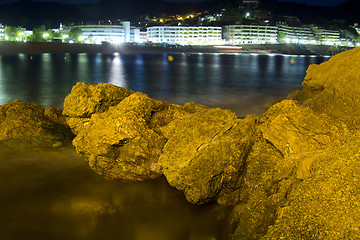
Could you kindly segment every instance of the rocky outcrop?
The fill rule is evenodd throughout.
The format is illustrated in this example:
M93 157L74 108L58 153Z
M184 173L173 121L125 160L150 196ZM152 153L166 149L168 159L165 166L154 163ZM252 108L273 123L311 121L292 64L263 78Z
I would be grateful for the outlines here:
M182 191L190 202L200 204L215 201L222 204L235 206L232 214L230 231L231 239L355 239L360 237L360 220L356 217L360 207L360 193L357 186L360 178L358 127L360 118L360 77L359 72L360 48L337 55L324 64L309 66L302 90L292 94L293 100L286 99L274 105L263 115L238 118L230 110L212 109L191 103L180 106L150 99L147 95L106 84L95 85L79 83L65 100L64 109L68 124L77 135L73 142L76 150L86 158L93 170L108 178L134 181L165 176L169 184Z
M317 113L324 113L334 119L345 123L352 128L358 128L360 121L360 101L359 97L360 87L360 48L355 48L355 49L338 54L331 58L330 60L319 65L314 64L309 66L303 85L303 91L297 91L294 95L296 99L304 102L304 105L309 107Z
M196 112L201 109L206 109L206 107L190 103L183 106L176 105L154 100L142 93L135 93L129 90L109 84L102 84L94 85L90 84L78 83L73 89L71 93L66 97L64 107L64 113L70 126L77 135L73 142L73 144L78 152L85 157L92 169L107 178L112 179L119 179L127 181L136 181L154 178L161 176L163 167L158 164L158 159L167 140L162 133L160 129L173 120Z
M3 148L4 146L19 149L33 147L37 148L54 147L58 147L67 145L71 145L71 142L74 137L69 127L65 123L61 109L49 107L45 109L36 103L27 103L16 100L17 101L10 102L0 106L0 143Z
M238 193L241 201L234 209L231 221L231 239L358 239L360 235L360 220L356 217L359 210L360 193L356 188L360 173L357 169L360 167L357 128L359 103L355 98L360 92L358 64L360 49L355 49L336 56L326 63L310 66L303 84L304 89L293 94L297 100L301 100L302 105L290 100L285 100L273 106L260 118L258 128L258 137L246 161L247 170L244 174L244 185Z

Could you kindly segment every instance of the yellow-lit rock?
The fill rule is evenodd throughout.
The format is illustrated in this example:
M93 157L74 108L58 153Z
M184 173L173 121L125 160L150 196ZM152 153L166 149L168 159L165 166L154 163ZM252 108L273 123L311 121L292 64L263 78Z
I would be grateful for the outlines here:
M250 116L240 119L228 110L212 109L191 103L180 106L150 99L145 94L129 92L109 86L78 84L65 102L67 122L77 135L73 143L77 151L85 157L93 169L107 178L129 180L141 180L164 175L171 185L184 192L188 201L198 204L214 201L222 204L235 206L230 221L229 233L232 240L270 239L360 239L360 233L360 189L360 143L359 138L360 108L360 48L336 55L324 64L310 66L301 91L291 94L295 100L284 100L274 105L262 116ZM109 96L105 88L119 95L119 99L106 100Z
M184 192L186 197L190 202L198 204L208 202L214 199L223 188L231 188L235 189L238 183L239 173L243 167L243 161L248 150L251 146L251 142L252 134L254 130L255 120L251 117L242 120L238 120L235 114L227 110L213 109L201 111L173 121L161 130L168 140L159 159L159 163L163 169L163 173L171 185Z
M318 113L324 113L332 118L343 122L354 128L358 128L360 123L360 97L360 49L359 47L352 50L343 52L336 55L326 62L319 65L314 64L309 66L303 85L303 89L300 93L305 100L304 105L308 106Z
M358 127L360 112L360 104L358 97L360 90L359 65L360 55L360 49L355 49L350 51L339 54L323 64L310 66L303 85L304 89L293 94L295 98L302 101L304 106L289 100L285 100L273 106L260 118L258 128L257 137L246 161L246 170L243 174L243 184L236 194L240 202L234 209L230 227L231 239L237 240L264 239L360 239L360 218L358 218L360 197L359 185L360 173L360 155Z
M91 115L95 113L99 113L107 111L109 107L114 106L121 102L125 98L133 93L133 91L110 84L102 83L97 84L97 85L78 82L72 89L71 93L67 95L64 101L64 109L63 113L67 118L68 124L76 135L80 131L84 124L84 123L88 122Z
M74 136L71 132L69 127L65 125L60 109L49 108L45 109L36 103L28 103L17 100L0 106L0 146L5 147L11 147L20 149L30 147L28 148L57 147L66 145L70 145Z

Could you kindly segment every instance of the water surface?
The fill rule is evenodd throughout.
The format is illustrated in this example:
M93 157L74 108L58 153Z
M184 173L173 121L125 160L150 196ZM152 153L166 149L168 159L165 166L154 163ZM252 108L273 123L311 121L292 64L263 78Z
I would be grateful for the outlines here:
M37 102L44 106L61 106L65 97L77 81L96 84L101 82L110 83L148 94L152 98L180 104L191 101L213 107L227 108L233 110L239 115L245 115L251 113L261 113L265 110L263 104L275 98L285 97L289 93L300 88L307 68L311 64L324 62L327 57L307 56L297 56L269 54L265 55L259 54L169 54L87 54L49 54L27 55L22 54L2 56L0 63L0 104L17 99ZM169 55L173 55L173 61L168 60Z

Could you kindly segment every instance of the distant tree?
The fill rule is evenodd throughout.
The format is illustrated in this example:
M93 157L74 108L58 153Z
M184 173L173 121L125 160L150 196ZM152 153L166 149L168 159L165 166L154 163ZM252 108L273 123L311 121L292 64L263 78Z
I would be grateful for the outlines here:
M5 29L5 33L7 40L12 41L16 41L17 36L18 32L17 28L11 26L7 26Z
M287 38L287 34L283 32L279 32L277 37L277 41L280 43L284 43L286 38Z
M71 29L69 35L70 39L74 41L75 42L79 42L79 38L83 33L82 29L79 27L75 27Z
M54 38L61 38L62 36L63 35L59 32L52 31L53 37Z
M45 31L44 31L42 35L42 36L44 40L45 41L49 41L53 39L54 37L54 31L50 29L49 29Z
M24 30L20 29L17 29L17 39L18 41L22 41L26 40L27 36L26 38Z
M33 33L30 37L29 35L29 40L35 42L43 42L44 40L45 26L43 25L36 27L33 29Z

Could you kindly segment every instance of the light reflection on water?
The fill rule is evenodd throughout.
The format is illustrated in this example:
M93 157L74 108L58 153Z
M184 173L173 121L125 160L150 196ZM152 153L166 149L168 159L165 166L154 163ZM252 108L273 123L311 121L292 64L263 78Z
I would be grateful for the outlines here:
M42 152L12 153L8 151L0 151L0 227L1 239L85 239L160 240L177 239L181 240L194 239L225 239L226 209L217 205L199 206L193 206L187 202L182 194L169 186L163 179L138 183L123 183L111 181L107 181L89 169L87 164L71 149L59 152Z
M245 54L172 54L173 61L168 60L169 53L153 54L87 54L71 54L3 55L0 61L0 104L17 99L25 101L35 101L45 106L62 106L63 100L77 81L97 84L101 82L110 83L146 93L153 98L180 104L191 101L213 107L227 108L234 111L239 115L245 115L249 113L262 113L265 109L262 104L272 99L284 97L290 92L300 88L307 68L310 64L323 62L329 58L304 56ZM296 60L293 65L291 59Z

